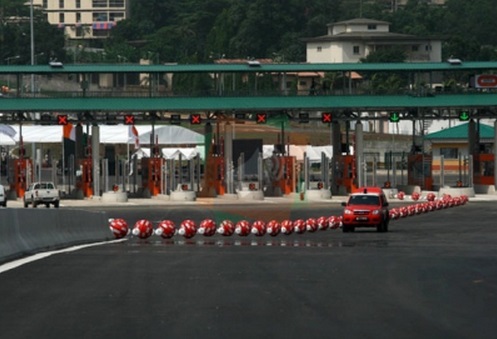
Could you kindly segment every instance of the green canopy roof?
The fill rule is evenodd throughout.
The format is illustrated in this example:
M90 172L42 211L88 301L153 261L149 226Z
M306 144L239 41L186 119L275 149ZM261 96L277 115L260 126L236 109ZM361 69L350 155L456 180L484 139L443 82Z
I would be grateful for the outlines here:
M432 140L441 140L468 139L468 129L469 123L465 123L460 125L429 134L425 136L425 139ZM494 139L494 128L491 126L483 124L480 124L480 139Z

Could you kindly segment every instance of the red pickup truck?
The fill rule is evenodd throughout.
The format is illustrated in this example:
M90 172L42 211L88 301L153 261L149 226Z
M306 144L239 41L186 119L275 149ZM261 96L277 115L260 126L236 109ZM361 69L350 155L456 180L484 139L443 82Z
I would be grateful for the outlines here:
M361 187L353 192L349 197L347 202L343 202L341 206L344 206L343 217L343 232L353 232L356 227L376 227L378 232L388 232L389 215L388 204L386 197L381 188L375 187Z

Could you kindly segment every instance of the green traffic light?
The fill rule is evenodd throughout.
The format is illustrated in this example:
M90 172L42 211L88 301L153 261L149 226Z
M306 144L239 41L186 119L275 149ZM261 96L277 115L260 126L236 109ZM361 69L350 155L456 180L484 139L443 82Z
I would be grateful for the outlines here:
M459 114L459 120L462 121L468 121L470 117L469 113L465 111L464 111Z
M391 112L389 115L389 121L395 123L400 121L400 116L398 112Z

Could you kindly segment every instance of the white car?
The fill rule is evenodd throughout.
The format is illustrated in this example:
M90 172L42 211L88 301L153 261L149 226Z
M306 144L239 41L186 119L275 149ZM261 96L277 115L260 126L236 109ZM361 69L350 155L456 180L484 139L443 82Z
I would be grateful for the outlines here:
M6 207L7 205L7 198L4 186L2 185L0 185L0 206Z
M44 204L47 208L50 207L50 204L53 204L55 208L59 207L60 198L59 191L55 186L53 182L33 182L27 189L24 194L24 207L27 208L31 204L35 208L39 205Z

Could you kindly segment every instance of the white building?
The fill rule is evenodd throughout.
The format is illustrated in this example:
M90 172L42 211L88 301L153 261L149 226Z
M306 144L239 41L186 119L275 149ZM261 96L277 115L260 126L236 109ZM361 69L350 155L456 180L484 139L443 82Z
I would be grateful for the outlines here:
M119 21L129 17L130 0L33 0L33 5L41 8L44 13L46 13L48 22L53 25L57 25L71 39L95 39L108 37L110 31Z
M424 37L395 33L390 32L390 24L389 22L360 18L328 24L328 31L327 35L307 39L306 56L307 62L312 63L355 63L366 57L371 53L376 51L394 46L399 46L404 47L408 62L440 62L442 59L442 42L439 38Z

